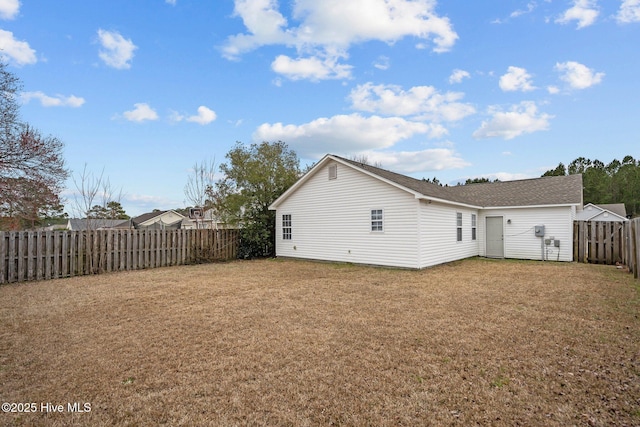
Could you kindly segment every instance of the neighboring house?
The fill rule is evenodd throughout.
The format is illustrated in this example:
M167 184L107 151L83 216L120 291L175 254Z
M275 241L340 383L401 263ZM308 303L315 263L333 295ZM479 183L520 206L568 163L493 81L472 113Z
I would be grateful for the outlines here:
M582 175L573 175L448 187L444 187L332 155L327 155L269 207L276 212L276 256L415 268L422 268L474 256L502 258L573 260L573 223L577 210L582 207Z
M193 222L194 226L193 228L208 229L225 229L230 227L220 220L215 214L213 209L208 209L203 211L203 208L190 208L189 219Z
M626 210L624 203L612 204L595 204L589 203L584 206L583 210L577 213L576 220L587 221L600 221L623 222L628 220Z
M194 224L185 216L173 210L168 210L164 211L157 211L143 214L128 221L127 228L142 229L159 229L163 230L178 229L188 229L195 228Z
M119 220L103 219L99 218L91 219L83 218L81 219L69 219L67 222L66 229L69 230L79 231L90 230L99 230L106 229L115 228L126 222L126 220L118 219Z

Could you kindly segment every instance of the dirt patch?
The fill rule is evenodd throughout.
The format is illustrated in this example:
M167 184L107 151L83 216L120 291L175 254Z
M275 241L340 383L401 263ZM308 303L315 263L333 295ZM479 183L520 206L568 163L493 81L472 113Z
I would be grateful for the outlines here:
M612 267L576 264L471 259L421 271L409 271L287 260L266 260L168 268L4 286L0 287L0 395L3 402L36 403L35 413L0 413L0 425L289 425L293 426L320 425L640 425L640 291L630 275Z

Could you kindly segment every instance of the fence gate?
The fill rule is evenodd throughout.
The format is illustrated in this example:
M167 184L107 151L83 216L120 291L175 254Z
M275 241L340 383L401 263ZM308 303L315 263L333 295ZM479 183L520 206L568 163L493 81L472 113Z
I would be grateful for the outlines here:
M626 241L625 223L617 222L595 221L574 221L574 230L573 234L574 238L574 260L580 262L613 265L617 263L624 263L626 248L625 239Z

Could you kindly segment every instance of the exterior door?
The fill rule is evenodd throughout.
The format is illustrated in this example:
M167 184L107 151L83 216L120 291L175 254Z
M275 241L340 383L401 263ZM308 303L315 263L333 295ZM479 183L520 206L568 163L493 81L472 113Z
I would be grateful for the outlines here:
M494 217L486 217L486 257L495 258L504 258L504 247L503 224L503 216L496 216Z

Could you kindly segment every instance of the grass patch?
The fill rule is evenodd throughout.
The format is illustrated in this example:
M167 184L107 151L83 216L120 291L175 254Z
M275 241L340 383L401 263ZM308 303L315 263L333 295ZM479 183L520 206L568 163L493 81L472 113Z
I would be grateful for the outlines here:
M611 267L580 264L489 260L476 258L419 271L386 269L290 260L261 260L178 267L0 286L0 394L5 402L91 403L90 413L0 413L0 425L31 426L68 425L382 425L640 425L640 330L638 288L631 275Z

